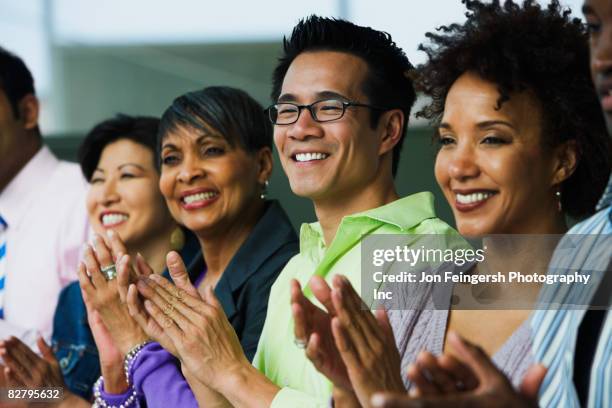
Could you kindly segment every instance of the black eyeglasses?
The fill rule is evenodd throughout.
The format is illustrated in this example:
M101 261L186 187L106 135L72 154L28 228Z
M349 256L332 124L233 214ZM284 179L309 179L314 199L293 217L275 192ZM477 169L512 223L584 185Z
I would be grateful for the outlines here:
M269 106L267 109L271 122L276 125L289 125L295 123L299 118L300 114L303 109L307 109L310 113L313 119L318 122L327 122L337 120L343 117L347 108L352 106L359 107L364 107L372 109L385 111L391 109L371 105L345 101L334 99L319 100L309 105L300 105L292 103L279 103Z

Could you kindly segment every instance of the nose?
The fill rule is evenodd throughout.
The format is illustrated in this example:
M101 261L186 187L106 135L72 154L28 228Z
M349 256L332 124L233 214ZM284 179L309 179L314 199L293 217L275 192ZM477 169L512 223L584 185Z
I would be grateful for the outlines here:
M606 24L601 27L603 31L598 35L596 39L591 39L592 67L595 74L600 74L612 75L612 24Z
M459 181L466 181L479 175L480 171L476 161L475 151L469 146L457 146L451 154L452 154L448 169L450 177Z
M177 177L178 181L182 183L189 184L200 178L205 177L206 172L203 167L201 162L195 156L190 154L185 157L181 164Z
M99 194L98 200L99 204L105 207L109 207L114 204L120 201L121 197L117 190L116 186L116 182L114 179L110 178L104 181L103 188L100 195Z
M323 130L320 123L315 121L309 109L302 109L297 121L294 124L288 125L287 136L291 139L301 141L311 138L319 138L323 137Z

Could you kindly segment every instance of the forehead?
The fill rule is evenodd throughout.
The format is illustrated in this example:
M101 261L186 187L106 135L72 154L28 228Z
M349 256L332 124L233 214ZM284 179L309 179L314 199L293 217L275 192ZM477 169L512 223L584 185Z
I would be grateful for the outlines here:
M342 52L328 51L312 51L302 53L296 57L290 66L284 78L280 96L284 99L304 103L308 103L317 99L317 95L326 92L334 92L351 99L363 98L363 83L367 74L368 66L363 59L354 55Z
M451 87L447 96L442 122L468 118L476 123L494 120L505 120L514 124L516 128L528 126L537 126L541 120L541 107L536 96L528 91L511 93L509 100L504 101L500 109L496 109L500 94L496 84L485 80L472 73L466 73L459 77Z
M128 163L138 164L144 167L153 167L153 152L147 147L139 143L137 143L129 139L119 139L106 145L102 151L97 168L106 168L111 169L122 165Z
M163 147L170 144L179 147L184 144L189 144L198 143L204 140L211 140L224 141L229 143L230 141L219 132L204 122L201 122L197 128L193 126L185 124L177 124L170 129L164 134L161 142Z
M600 18L612 18L612 1L608 0L585 0L583 4L584 10L588 12L593 12L599 15Z

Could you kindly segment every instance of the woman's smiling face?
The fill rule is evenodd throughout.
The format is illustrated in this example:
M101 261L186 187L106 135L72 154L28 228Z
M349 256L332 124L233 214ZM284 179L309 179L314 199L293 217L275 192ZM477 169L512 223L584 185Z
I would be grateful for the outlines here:
M194 232L206 234L222 231L230 225L235 224L246 211L259 198L262 183L269 177L269 173L262 174L256 154L251 154L237 146L233 146L221 135L209 128L205 132L180 125L165 135L162 142L161 156L162 168L160 180L160 189L174 218Z
M437 156L435 167L435 176L453 211L459 232L469 236L486 234L519 233L529 233L534 226L541 225L541 217L550 217L550 209L556 209L553 181L556 164L553 154L544 150L542 138L542 110L535 96L528 92L512 93L509 100L503 103L500 109L496 109L500 94L496 85L470 73L465 73L457 79L450 89L446 99L444 114L439 129L440 150Z
M102 152L97 166L90 180L90 186L87 197L87 207L91 224L95 232L102 234L109 229L117 231L128 247L140 244L161 231L167 230L169 225L174 223L170 216L158 186L159 176L154 166L153 153L150 148L128 139L120 139L107 145Z

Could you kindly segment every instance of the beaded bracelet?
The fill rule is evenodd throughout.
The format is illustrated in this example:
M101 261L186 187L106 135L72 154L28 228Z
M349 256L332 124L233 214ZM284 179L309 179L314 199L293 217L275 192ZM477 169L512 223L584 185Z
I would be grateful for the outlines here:
M130 394L128 398L123 403L118 406L112 405L107 404L105 400L101 397L101 389L103 385L103 378L101 375L94 385L93 390L94 398L94 403L92 408L127 408L131 406L136 400L136 391L133 387L129 387L132 389Z
M152 341L148 340L134 346L133 348L128 351L124 359L124 363L125 377L128 385L132 384L131 383L129 375L129 371L133 362L137 356L144 347Z

